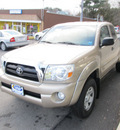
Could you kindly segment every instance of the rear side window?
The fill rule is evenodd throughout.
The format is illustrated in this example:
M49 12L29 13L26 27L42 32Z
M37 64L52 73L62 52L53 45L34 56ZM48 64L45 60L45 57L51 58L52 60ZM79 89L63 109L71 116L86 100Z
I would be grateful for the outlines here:
M117 38L114 27L111 25L110 24L110 28L112 36L114 39L115 40Z
M103 26L100 31L100 45L102 43L104 38L109 37L110 37L109 31L107 26Z

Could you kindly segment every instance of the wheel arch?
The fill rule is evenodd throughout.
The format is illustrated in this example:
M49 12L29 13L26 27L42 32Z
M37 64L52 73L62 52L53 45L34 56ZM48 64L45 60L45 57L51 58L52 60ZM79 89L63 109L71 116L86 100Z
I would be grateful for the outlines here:
M85 68L81 74L80 75L77 81L74 93L72 98L70 104L71 105L75 104L78 100L83 89L85 84L89 78L93 78L96 82L97 86L97 93L96 98L99 98L100 92L100 84L99 71L99 67L98 69L97 65L98 67L97 62L93 62L91 63L87 66ZM92 69L87 69L90 68Z
M97 93L96 98L99 98L100 92L100 84L99 71L97 68L95 71L91 73L89 77L87 78L86 83L89 78L93 78L96 82L97 86Z
M2 41L1 40L0 45L1 50L6 51L7 49L7 47L6 42ZM5 49L2 49L2 43L5 47Z
M3 43L7 46L5 41L3 40L1 40L0 43L0 45Z

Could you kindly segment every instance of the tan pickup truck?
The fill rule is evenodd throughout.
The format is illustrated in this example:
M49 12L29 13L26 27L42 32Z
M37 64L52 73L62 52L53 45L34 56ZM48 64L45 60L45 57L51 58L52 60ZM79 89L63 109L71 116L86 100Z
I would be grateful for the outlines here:
M61 24L56 25L49 30L42 38L39 43L33 44L7 53L1 58L2 66L0 72L1 90L5 92L13 95L27 101L40 105L44 107L54 107L73 106L74 109L79 117L83 118L88 117L91 113L94 107L95 103L95 99L99 96L100 88L100 81L112 68L116 66L116 70L120 72L120 43L116 35L114 28L112 24L107 22L74 22Z

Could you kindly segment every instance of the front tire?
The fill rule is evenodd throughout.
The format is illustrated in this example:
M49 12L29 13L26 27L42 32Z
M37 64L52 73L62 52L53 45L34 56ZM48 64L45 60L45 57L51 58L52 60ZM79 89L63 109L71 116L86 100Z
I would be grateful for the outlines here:
M116 63L116 71L119 72L120 72L120 62Z
M1 43L1 50L6 51L7 49L6 45L4 44L6 43Z
M97 87L96 83L94 79L90 78L91 79L88 79L85 85L79 98L77 103L75 104L73 108L74 108L74 112L76 113L78 117L83 118L87 118L91 113L94 107L95 103L95 101L97 93Z
M35 39L38 41L39 39L39 35L36 35Z

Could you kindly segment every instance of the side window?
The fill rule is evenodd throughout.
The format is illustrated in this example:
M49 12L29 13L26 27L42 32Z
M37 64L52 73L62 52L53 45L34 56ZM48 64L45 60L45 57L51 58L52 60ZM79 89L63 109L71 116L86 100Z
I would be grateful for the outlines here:
M102 43L104 38L109 37L110 37L109 31L107 26L103 26L100 31L100 45Z
M115 40L117 38L114 27L111 25L110 24L110 28L112 36L114 39Z

